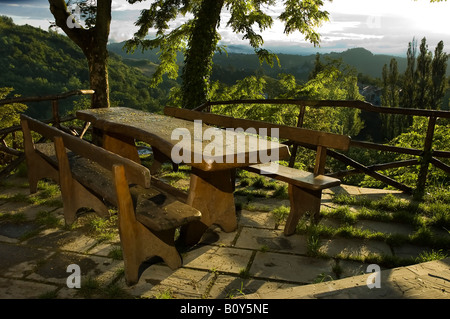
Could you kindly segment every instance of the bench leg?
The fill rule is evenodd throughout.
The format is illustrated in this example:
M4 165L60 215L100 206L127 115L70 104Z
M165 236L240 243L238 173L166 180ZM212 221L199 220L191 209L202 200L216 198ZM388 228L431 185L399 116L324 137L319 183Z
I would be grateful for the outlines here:
M140 223L136 219L133 203L125 176L123 166L114 166L114 176L119 209L119 231L123 253L125 269L125 277L128 285L132 285L138 282L139 276L139 268L144 261L155 256L161 257L168 266L172 269L180 268L182 263L181 257L176 249L174 239L175 229L171 229L163 231L157 232L152 231Z
M38 181L44 178L49 178L56 182L59 182L59 176L57 168L56 168L51 165L39 155L36 153L35 148L27 120L21 120L21 125L23 133L24 145L24 150L26 157L27 168L30 191L31 195L37 192L37 187Z
M105 204L82 185L78 182L72 178L68 181L64 181L64 178L61 178L60 186L61 188L61 197L62 195L64 213L65 223L70 226L76 219L76 215L77 211L81 208L90 208L94 210L99 216L104 217L108 217L109 213L108 209Z
M45 160L35 153L32 157L27 156L27 167L29 184L30 190L30 194L33 194L37 192L37 187L39 180L46 178L50 178L52 180L57 183L59 182L58 170L51 165Z
M320 190L314 191L300 188L294 185L289 184L288 188L290 201L290 212L285 226L284 233L286 236L294 234L298 223L301 217L307 212L314 216L315 220L317 221L319 215L321 203L321 199L322 191Z
M98 198L72 177L70 166L62 138L60 137L55 137L54 141L56 154L58 159L59 173L59 181L63 203L65 220L66 224L71 225L75 220L78 209L85 207L94 209L100 216L105 217L110 215L105 204Z
M188 245L196 244L201 238L205 230L212 225L215 224L221 227L223 231L228 232L234 231L237 227L237 222L233 192L232 179L232 174L231 170L227 170L212 172L207 172L192 168L189 193L188 197L187 204L197 209L202 213L202 217L200 221L190 223L182 228L181 233L181 237L184 243Z

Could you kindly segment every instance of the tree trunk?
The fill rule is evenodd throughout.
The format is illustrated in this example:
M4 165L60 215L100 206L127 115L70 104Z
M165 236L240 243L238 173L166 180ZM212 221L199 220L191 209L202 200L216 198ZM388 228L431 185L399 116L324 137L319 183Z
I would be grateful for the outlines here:
M209 84L212 67L212 58L215 51L219 36L217 32L217 27L220 20L220 14L225 0L204 0L195 21L192 34L189 40L189 47L186 53L185 62L182 77L183 81L182 94L182 107L192 109L206 102L209 88Z
M67 22L72 22L70 13L67 10L67 6L64 0L48 0L50 5L50 10L55 18L56 25L62 29L70 39L80 47L88 61L90 81L90 89L95 91L92 97L91 108L101 108L110 106L109 99L109 90L107 64L108 57L107 44L109 35L111 18L111 6L112 0L97 0L97 12L94 27L86 29Z
M109 97L108 63L108 53L106 45L97 46L95 40L93 45L88 52L87 56L89 69L90 84L90 88L96 92L92 95L91 108L104 108L110 106Z

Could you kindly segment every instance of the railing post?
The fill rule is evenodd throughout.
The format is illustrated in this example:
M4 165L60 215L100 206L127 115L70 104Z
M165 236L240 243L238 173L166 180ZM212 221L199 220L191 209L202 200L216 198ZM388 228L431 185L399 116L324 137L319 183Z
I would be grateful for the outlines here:
M56 100L52 100L52 114L55 126L59 128L60 126L60 119L59 108L59 104L58 99L54 99Z
M300 111L298 116L297 127L301 128L302 127L303 127L304 118L306 107L303 105L300 106ZM294 167L296 157L297 153L298 146L297 144L293 144L292 152L289 163L289 167Z
M432 156L432 146L434 133L437 117L433 116L430 116L429 119L427 131L425 140L424 145L424 149L420 163L420 169L417 182L416 189L414 195L415 199L420 200L422 199L425 193L425 189L428 171L429 166Z

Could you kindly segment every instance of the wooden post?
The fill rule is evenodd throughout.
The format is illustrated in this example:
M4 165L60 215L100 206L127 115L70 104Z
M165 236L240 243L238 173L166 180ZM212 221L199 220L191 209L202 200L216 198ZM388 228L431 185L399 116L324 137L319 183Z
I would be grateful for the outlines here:
M427 132L424 144L424 149L420 163L420 169L417 182L416 189L414 193L415 199L420 200L424 197L426 182L428 171L429 166L432 156L432 146L435 127L437 118L434 116L430 116L428 124Z
M57 99L56 100L52 100L52 113L54 124L55 126L59 128L60 126L60 120L59 107L59 103Z
M298 146L299 145L294 143L293 146L291 155L289 163L289 167L294 167L296 157L297 153ZM297 127L301 128L303 125L304 117L306 108L303 104L300 108L300 111L298 116Z

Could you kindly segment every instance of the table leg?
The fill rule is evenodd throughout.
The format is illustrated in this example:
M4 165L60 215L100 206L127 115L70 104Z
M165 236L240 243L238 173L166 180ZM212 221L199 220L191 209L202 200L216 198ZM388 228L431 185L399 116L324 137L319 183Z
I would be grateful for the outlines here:
M126 136L121 135L117 135L105 132L103 134L103 148L104 148L112 152L122 156L130 159L140 164L141 163L138 152L136 147L134 138Z
M234 231L237 227L237 222L231 174L231 170L227 170L211 172L206 172L192 167L190 183L190 188L187 203L198 210L202 213L202 217L200 221L190 223L182 228L181 233L181 237L185 244L192 245L198 242L207 228L214 224L220 226L224 232L229 232Z

